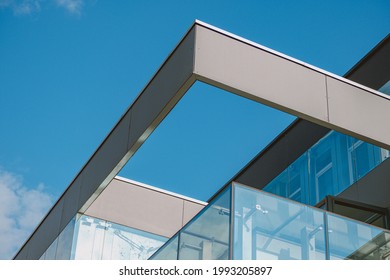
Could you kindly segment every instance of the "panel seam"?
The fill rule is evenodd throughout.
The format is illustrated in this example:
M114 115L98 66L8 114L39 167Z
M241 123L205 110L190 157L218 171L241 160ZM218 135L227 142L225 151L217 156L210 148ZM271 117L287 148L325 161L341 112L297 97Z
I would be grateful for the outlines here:
M326 99L326 105L327 113L326 111L327 115L327 120L328 124L330 122L329 103L328 87L328 78L325 74L325 83Z

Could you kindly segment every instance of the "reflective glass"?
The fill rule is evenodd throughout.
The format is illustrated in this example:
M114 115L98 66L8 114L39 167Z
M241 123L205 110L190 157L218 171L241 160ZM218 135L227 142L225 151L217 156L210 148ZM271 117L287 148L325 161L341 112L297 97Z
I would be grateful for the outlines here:
M324 214L320 211L310 207L270 195L264 192L234 184L234 234L233 259L325 259Z
M346 218L328 213L327 215L329 238L329 251L330 259L359 259L370 258L370 255L376 250L380 251L379 248L386 245L389 241L388 237L388 233L383 232L381 229ZM375 241L381 239L380 235L387 237L387 240L383 245ZM371 259L375 256L371 255ZM388 252L390 248L387 248Z
M99 219L83 215L78 221L76 227L76 235L73 248L72 258L77 259L105 259L128 260L143 260L147 259L159 248L164 244L167 238L128 227Z
M230 188L227 188L218 198L208 205L206 209L179 232L179 259L196 260L225 260L229 258L230 206L231 195L230 192Z
M178 234L177 234L169 240L159 251L150 258L152 260L177 260L178 256Z
M73 218L64 229L60 234L58 237L58 241L55 259L60 260L69 260L71 257L71 253L73 241L74 231L75 222L75 218Z
M170 259L193 260L224 260L229 259L230 251L230 218L231 196L231 187L228 187L211 202L194 218L176 234L174 238L157 252L151 259Z
M76 236L75 241L74 252L72 252L72 257L75 259L84 259L88 260L95 259L101 259L103 246L104 237L106 222L99 219L86 216L81 216L77 222L76 229Z
M166 242L168 238L131 228L121 225L109 222L106 222L106 230L104 238L104 242L102 255L102 259L127 260L146 260L158 249Z
M328 195L337 195L361 178L382 162L389 157L389 151L338 132L331 131L314 145L282 172L263 189L265 191L300 202L311 205L315 205Z
M45 260L55 260L56 253L58 241L58 238L56 238L48 248L45 253Z

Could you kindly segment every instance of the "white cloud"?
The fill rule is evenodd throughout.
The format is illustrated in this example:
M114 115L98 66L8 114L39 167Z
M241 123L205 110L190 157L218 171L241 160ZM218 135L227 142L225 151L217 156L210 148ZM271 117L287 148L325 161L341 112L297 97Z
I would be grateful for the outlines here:
M83 6L83 0L55 0L58 6L63 8L67 10L69 13L79 15Z
M43 184L41 184L35 188L28 188L23 183L22 177L0 169L0 259L8 259L12 258L19 248L32 232L52 205L53 199L49 194L45 192Z
M45 0L0 0L0 9L11 9L15 15L27 15L35 13L41 11L41 5L53 3L59 7L65 9L68 13L76 15L80 15L82 9L84 5L84 0L49 0L51 1Z
M22 15L31 14L31 13L40 11L41 7L41 4L42 0L0 0L0 8L8 8L12 9L15 15Z

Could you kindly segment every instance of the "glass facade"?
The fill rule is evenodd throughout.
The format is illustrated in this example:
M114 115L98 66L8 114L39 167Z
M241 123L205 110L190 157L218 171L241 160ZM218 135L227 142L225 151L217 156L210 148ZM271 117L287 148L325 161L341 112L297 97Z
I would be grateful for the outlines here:
M191 221L184 227L160 250L151 258L155 260L166 259L195 260L224 260L229 259L230 251L230 220L231 198L231 188L227 188L224 192L220 194L217 198L206 207Z
M151 259L190 259L194 260L205 259L274 259L297 260L354 259L387 259L390 255L390 233L379 228L337 215L281 197L235 183L234 183L218 196L200 213L152 256Z
M265 191L306 204L315 205L328 195L337 195L364 176L373 169L389 157L389 151L341 133L335 131L331 131L302 155L264 188Z
M129 260L143 260L147 259L159 248L167 241L167 238L114 223L85 215L79 215L78 219L74 218L71 221L49 247L40 259L50 260L53 259L63 259L67 260L72 259L98 260L102 259Z

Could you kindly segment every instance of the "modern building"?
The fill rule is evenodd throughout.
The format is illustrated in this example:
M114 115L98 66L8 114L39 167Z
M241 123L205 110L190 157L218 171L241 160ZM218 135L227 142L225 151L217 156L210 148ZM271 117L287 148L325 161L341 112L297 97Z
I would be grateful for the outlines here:
M343 77L325 71L204 23L196 21L85 165L16 255L15 259L306 259L390 259L390 160L390 132L387 128L390 116L390 35L381 42ZM117 174L182 98L197 83L205 83L294 116L295 120L223 186L216 186L214 195L206 203L117 176Z

